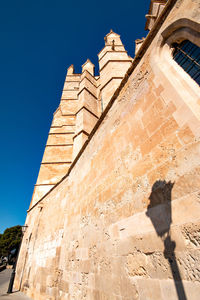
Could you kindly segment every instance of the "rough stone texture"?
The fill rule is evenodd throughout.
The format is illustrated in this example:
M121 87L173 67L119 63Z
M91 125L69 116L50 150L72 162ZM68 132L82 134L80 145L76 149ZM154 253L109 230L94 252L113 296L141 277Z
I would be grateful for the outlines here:
M200 127L199 86L172 60L170 44L176 38L195 36L197 45L200 45L198 29L199 23L199 6L197 1L186 0L182 1L169 1L163 14L167 14L155 23L157 33L146 38L137 54L141 57L136 65L137 56L133 62L133 67L120 88L112 106L108 104L106 111L97 123L95 133L89 137L89 142L71 168L69 173L40 201L28 211L26 223L28 228L24 236L17 269L15 287L21 289L34 299L42 300L65 299L153 300L182 299L198 300L200 292L200 234L200 182L199 178L200 160ZM105 48L99 54L100 60L112 46L113 32L107 36ZM83 132L78 135L79 139L78 149L87 140ZM94 72L90 62L85 62L83 72ZM119 36L115 35L117 45L115 51L122 49ZM98 89L101 77L92 79ZM68 78L73 77L73 66L68 69ZM82 129L88 123L84 120ZM66 131L60 127L60 134ZM146 48L146 53L139 52ZM75 78L81 77L74 73Z

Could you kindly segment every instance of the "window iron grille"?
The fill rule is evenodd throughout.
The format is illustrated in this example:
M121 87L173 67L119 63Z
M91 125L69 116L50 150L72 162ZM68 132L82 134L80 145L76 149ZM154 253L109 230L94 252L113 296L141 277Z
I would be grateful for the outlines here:
M176 43L172 45L174 46L173 56L174 60L189 74L200 86L200 49L199 47L188 40L185 40L179 44Z

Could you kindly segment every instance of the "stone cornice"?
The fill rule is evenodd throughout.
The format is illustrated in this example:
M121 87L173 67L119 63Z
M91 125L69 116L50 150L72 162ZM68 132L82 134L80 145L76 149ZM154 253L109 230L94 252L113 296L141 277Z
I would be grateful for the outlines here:
M99 119L99 117L88 109L86 106L82 106L76 113L76 115L83 109L85 109L87 111L91 114L98 119Z
M88 136L89 136L89 132L88 134L85 130L82 130L76 134L73 138L73 140L79 135L82 133Z
M72 81L69 80L65 80L64 84L65 83L67 82L68 83L77 83L78 82L79 84L80 80L73 80L75 81L71 80ZM68 76L69 76L69 75L68 74Z
M79 91L78 95L79 97L81 93L85 90L90 94L96 99L97 99L97 95L96 97L90 90L85 87L84 87Z
M101 88L100 86L100 90L101 92L104 87L105 89L105 86L109 84L113 79L121 79L121 80L125 77L111 77L109 81L107 81Z
M127 51L126 50L122 51L115 51L111 50L113 51L109 50L107 51L106 51L104 55L99 59L99 63L101 61L104 56L108 53L127 53Z
M72 117L76 115L74 114L63 114L62 112L62 116L67 116Z
M75 101L79 99L75 98L71 98L69 99L63 98L62 97L60 101L65 101L74 100Z
M45 165L46 163L46 165L51 164L70 164L73 162L67 161L68 162L62 161L64 162L41 162L41 165Z
M99 56L103 50L107 47L110 47L111 49L112 45L105 45L103 49L96 55ZM119 47L123 47L124 49L124 45L122 44L118 44L120 45L115 44L115 48L116 46ZM117 51L116 50L116 52L117 52Z
M124 62L122 63L126 62L130 62L131 64L132 60L128 59L130 60L112 60L112 59L108 61L104 64L106 65L102 65L104 66L100 69L99 70L100 73L109 63L114 62Z
M76 77L81 76L81 73L75 73L77 74L72 74L66 75L66 79L68 77L75 77L78 76Z
M93 76L86 68L82 73L81 75L85 74L83 73L88 73L89 75L90 76L94 78L96 80L98 80L94 77L96 76Z
M55 144L49 145L47 143L45 147L58 147L63 146L64 147L69 146L73 146L73 144Z
M63 89L63 91L74 91L72 92L77 91L78 88L76 89Z
M53 125L55 126L51 126L50 129L53 128L61 128L67 126L71 126L69 125L63 125L59 126Z
M82 78L80 82L81 85L81 82L85 79L87 79L96 89L97 87L89 78L85 76L85 77ZM96 80L96 79L95 78L95 80Z
M33 186L54 186L55 184L56 183L52 184L36 184Z
M71 132L57 133L56 132L54 133L55 132L51 133L49 132L49 135L63 135L70 134L74 134L76 132Z

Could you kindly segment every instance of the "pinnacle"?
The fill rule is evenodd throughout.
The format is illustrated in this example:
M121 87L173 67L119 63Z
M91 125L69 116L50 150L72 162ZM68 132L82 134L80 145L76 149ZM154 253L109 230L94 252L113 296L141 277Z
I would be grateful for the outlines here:
M74 74L74 65L72 64L68 67L67 72L67 74L70 75Z
M87 58L86 62L81 66L83 67L84 66L88 63L93 65L94 67L94 65L89 58L88 60Z

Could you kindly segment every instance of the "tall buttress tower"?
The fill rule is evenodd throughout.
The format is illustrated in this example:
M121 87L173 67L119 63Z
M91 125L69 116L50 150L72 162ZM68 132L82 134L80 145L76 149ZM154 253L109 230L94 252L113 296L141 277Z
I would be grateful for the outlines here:
M122 43L119 35L115 33L111 30L105 37L105 46L98 55L99 61L99 76L95 76L94 71L94 66L89 59L82 65L82 74L75 74L73 64L68 68L63 90L59 107L55 111L43 157L38 177L30 206L31 207L35 204L66 175L71 164L79 152L95 125L101 114L111 99L115 91L118 87L131 64L132 58L128 56Z

